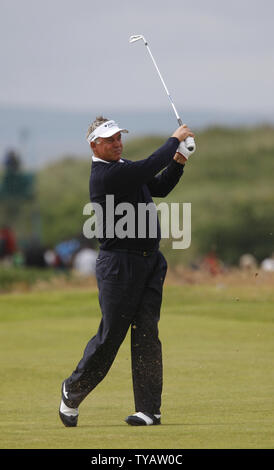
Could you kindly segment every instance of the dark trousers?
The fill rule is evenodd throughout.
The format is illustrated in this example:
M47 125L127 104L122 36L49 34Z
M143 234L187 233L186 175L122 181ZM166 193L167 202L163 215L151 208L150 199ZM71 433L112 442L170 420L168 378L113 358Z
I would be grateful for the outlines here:
M66 379L66 389L69 394L69 400L66 400L66 404L71 407L78 407L82 401L98 384L107 374L124 339L131 325L131 353L133 386L136 411L140 411L155 414L160 413L162 386L162 356L161 343L158 336L158 324L162 299L162 289L167 267L166 261L162 254L158 251L151 253L136 253L120 251L105 251L101 250L96 265L96 274L99 291L99 300L102 314L102 318L96 335L92 337L85 348L83 356L72 375Z

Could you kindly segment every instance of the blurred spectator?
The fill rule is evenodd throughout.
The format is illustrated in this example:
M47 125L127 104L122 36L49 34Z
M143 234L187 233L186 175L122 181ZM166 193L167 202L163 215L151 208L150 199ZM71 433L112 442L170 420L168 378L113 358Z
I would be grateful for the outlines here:
M202 262L202 268L203 268L210 272L211 275L216 275L222 272L223 270L222 264L218 258L216 254L215 250L211 250L205 257Z
M25 258L23 253L20 249L19 251L15 252L12 259L12 264L16 267L22 267L25 263Z
M84 276L88 276L96 274L95 273L96 261L98 254L96 251L90 248L82 248L75 256L73 262L73 268L80 274Z
M272 272L274 272L274 252L271 257L264 259L261 264L261 269L265 271Z
M244 254L240 257L239 261L239 265L241 269L248 270L257 269L257 261L255 257L251 254Z
M75 253L79 250L80 246L80 242L77 238L65 241L64 241L55 246L55 253L57 254L61 267L71 267L72 265L72 259Z
M11 256L17 251L17 248L15 235L13 231L10 227L6 226L4 226L0 228L0 258L3 258Z
M53 267L58 267L58 256L56 255L55 251L51 249L47 249L44 253L44 259L47 266L50 267L55 268Z
M44 248L38 243L34 243L29 246L29 247L25 249L24 255L25 259L25 265L31 267L38 267L42 268L46 267L46 263L44 257Z

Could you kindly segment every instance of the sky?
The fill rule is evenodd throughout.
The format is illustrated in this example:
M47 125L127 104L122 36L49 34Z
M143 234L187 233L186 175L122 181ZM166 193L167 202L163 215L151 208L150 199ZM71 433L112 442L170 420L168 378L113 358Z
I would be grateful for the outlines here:
M129 43L129 37L133 34L143 34L147 40L170 92L177 107L191 109L213 109L237 112L274 112L274 27L274 0L169 0L118 0L114 1L72 0L0 0L0 105L28 106L70 110L88 110L95 107L103 111L112 108L128 110L161 109L170 106L166 94L143 42Z

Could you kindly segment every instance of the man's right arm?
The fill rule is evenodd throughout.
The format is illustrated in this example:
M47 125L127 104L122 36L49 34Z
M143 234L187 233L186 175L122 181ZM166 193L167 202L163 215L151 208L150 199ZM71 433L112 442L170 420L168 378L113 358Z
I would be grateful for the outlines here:
M173 158L180 142L190 135L194 136L191 131L185 126L180 126L168 140L148 158L134 162L114 163L106 165L104 173L104 179L105 189L107 193L116 193L118 192L132 190L139 186L148 182L163 169L169 165Z
M150 156L148 158L134 162L128 161L124 161L124 163L119 163L117 162L109 164L104 167L104 182L106 193L113 193L131 190L149 181L172 161L178 147L179 143L178 139L174 137L170 137L165 143Z

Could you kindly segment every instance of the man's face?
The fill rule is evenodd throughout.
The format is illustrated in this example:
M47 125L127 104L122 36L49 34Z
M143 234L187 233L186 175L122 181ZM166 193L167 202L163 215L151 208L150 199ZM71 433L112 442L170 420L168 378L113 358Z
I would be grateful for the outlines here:
M105 138L101 138L103 137L98 138L97 142L92 142L91 147L95 156L104 160L109 161L118 161L121 156L123 148L121 134L122 133L118 132L111 137Z

